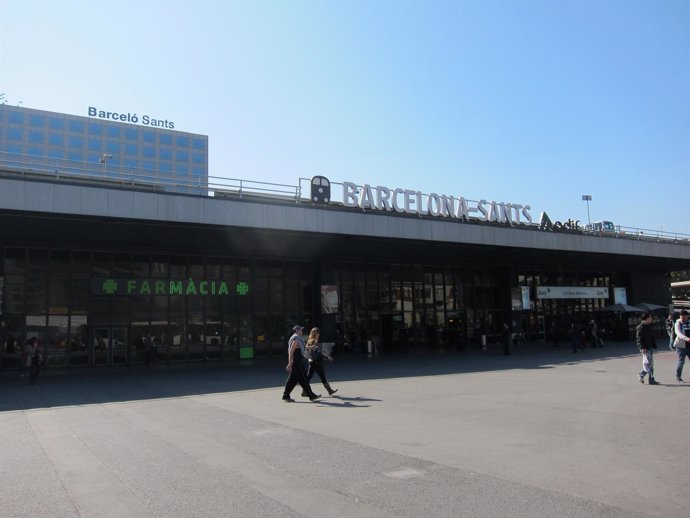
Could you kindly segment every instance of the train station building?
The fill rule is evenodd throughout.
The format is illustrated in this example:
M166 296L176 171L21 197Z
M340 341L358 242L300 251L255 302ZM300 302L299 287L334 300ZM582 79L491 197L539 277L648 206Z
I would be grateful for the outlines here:
M519 201L468 200L457 195L424 193L395 186L374 186L320 177L296 180L294 188L247 181L231 186L178 177L173 182L123 181L124 176L97 168L88 176L24 164L0 163L0 320L2 368L15 368L28 338L39 337L47 367L130 365L144 362L147 341L155 343L158 363L228 361L285 354L286 341L295 323L322 328L322 341L333 344L339 354L368 352L371 348L381 355L413 350L461 350L498 337L504 324L529 339L545 339L552 328L566 334L569 325L596 318L613 333L626 336L635 319L601 310L614 303L670 305L669 272L690 268L690 243L685 236L651 236L626 232L598 233L584 231L577 221L552 221L547 209Z

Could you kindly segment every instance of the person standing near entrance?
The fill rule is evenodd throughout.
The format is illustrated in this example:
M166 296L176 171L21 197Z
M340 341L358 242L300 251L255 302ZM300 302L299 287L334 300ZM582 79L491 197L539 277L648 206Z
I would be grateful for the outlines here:
M672 312L668 317L665 322L665 327L667 334L669 338L668 346L670 350L675 350L674 341L675 336L674 325L674 316Z
M636 333L636 339L638 347L642 354L642 369L639 373L639 382L644 383L645 376L649 373L649 385L658 385L659 383L655 381L654 375L653 352L657 347L652 331L652 318L651 313L646 312L642 314L642 322L637 326Z
M312 391L307 380L306 375L304 359L304 355L306 346L302 337L304 328L296 324L293 328L293 333L288 342L288 363L285 370L289 373L283 395L282 400L286 402L294 402L290 395L295 386L299 383L305 393L309 398L311 402L321 397Z
M35 383L40 370L41 355L37 337L32 337L29 342L26 353L26 365L29 369L30 377L30 383L33 384Z
M683 383L682 377L682 372L686 357L688 356L688 341L690 341L690 337L687 336L686 330L686 326L688 319L688 311L682 310L679 317L676 321L674 326L675 338L673 345L675 347L678 358L676 369L676 379L677 383Z
M319 343L320 333L320 329L315 327L311 329L306 346L307 356L309 359L309 364L307 374L307 381L310 382L315 372L318 374L324 387L325 387L329 395L333 395L339 389L332 389L326 378L323 362L324 360L333 361L332 357L328 356L323 352L321 344ZM307 393L303 392L301 396L305 397Z

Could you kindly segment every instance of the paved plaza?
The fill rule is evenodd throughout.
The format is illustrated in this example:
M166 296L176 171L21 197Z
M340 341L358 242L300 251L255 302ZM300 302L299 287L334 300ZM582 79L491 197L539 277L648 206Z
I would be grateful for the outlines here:
M373 357L340 357L326 368L337 394L312 403L294 391L295 403L281 402L285 363L282 359L256 360L254 364L140 368L43 374L34 387L16 372L0 372L0 515L6 517L507 517L690 517L690 482L688 438L690 431L690 386L674 383L675 353L660 348L655 358L658 387L636 382L640 361L632 343L612 343L574 355L564 343L558 349L542 344L518 346L513 356L501 356L494 350ZM326 393L316 379L313 386L317 393Z

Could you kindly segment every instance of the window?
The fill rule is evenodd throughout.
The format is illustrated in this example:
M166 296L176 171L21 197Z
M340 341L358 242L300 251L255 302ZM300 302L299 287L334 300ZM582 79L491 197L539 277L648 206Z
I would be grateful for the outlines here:
M23 139L23 132L21 129L15 128L9 128L8 133L8 138L9 140L22 141Z
M205 163L204 156L203 154L197 153L193 153L192 158L193 163L196 164L201 164Z
M57 159L64 159L65 154L63 150L50 149L52 150L48 150L47 156L50 158Z
M10 112L9 115L9 122L15 124L24 124L24 114L19 112Z
M155 148L151 146L144 146L142 149L142 153L143 157L148 158L155 158Z
M102 135L103 126L99 123L91 122L89 124L88 131L90 135Z
M29 141L30 143L39 144L43 144L44 142L44 136L43 132L39 131L30 131L29 134Z
M172 158L172 152L170 149L166 149L162 148L159 153L160 155L160 159L167 160L171 160Z
M27 154L33 156L40 157L44 155L43 149L42 148L34 147L29 147L27 150Z
M126 128L125 131L125 136L127 140L134 140L134 141L138 140L138 132L136 129L132 128Z
M176 154L176 160L179 161L185 162L188 161L189 157L189 154L185 151L177 151Z
M110 141L112 142L107 142L106 147L107 152L111 153L111 154L115 153L119 153L119 142L114 142Z
M143 137L143 141L146 143L155 143L155 135L153 132L149 131L145 131L142 133Z
M160 144L167 145L172 145L172 136L168 134L160 134Z
M98 139L94 139L90 138L89 141L88 145L88 149L91 151L100 151L101 149L101 141Z
M50 134L49 137L49 141L50 145L61 146L65 145L64 144L64 136L61 134Z
M82 133L84 132L84 124L82 121L72 120L69 123L69 130L73 132Z
M125 153L126 155L135 156L138 154L138 146L134 144L127 143L126 145L125 143Z
M185 136L177 136L176 139L176 145L179 147L189 147L189 138Z
M51 129L58 130L64 130L65 124L65 120L52 117L50 118L49 119L49 126Z
M78 152L69 152L68 156L69 160L79 162L83 161L83 154Z
M108 126L107 129L107 136L111 138L120 138L120 127L116 126Z
M69 139L69 146L72 148L82 148L83 146L83 139L80 137L70 136Z
M205 146L204 144L204 140L202 139L196 138L192 140L192 146L194 149L198 149L203 150Z
M35 127L43 127L45 122L45 118L41 115L33 114L30 117L30 126Z

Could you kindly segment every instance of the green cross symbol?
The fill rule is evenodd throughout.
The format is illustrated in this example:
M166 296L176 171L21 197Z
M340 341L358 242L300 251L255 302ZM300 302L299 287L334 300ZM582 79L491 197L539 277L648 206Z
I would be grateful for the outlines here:
M107 294L113 294L117 292L118 286L117 282L112 279L108 279L103 282L102 287L103 292Z
M249 285L245 282L239 282L236 288L236 292L240 295L246 295L249 291Z

